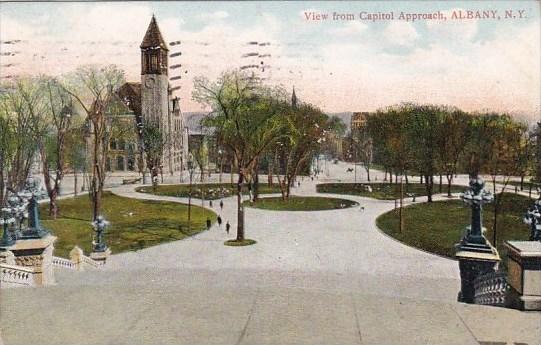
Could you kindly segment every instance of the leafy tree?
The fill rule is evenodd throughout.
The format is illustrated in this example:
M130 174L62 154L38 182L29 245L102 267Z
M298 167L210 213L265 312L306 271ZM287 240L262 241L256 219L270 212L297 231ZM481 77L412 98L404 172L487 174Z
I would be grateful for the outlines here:
M286 110L284 114L285 126L281 137L269 150L275 152L275 157L279 159L272 165L277 166L281 166L284 173L284 180L280 180L280 170L277 174L282 194L282 197L285 201L290 195L290 189L296 178L299 172L309 164L314 155L319 149L328 131L333 125L333 120L330 120L320 109L308 104L297 105Z
M5 203L7 192L16 193L22 189L30 172L37 148L38 139L46 133L42 114L46 112L46 106L39 78L19 78L13 82L2 86L3 91L0 95L0 141L0 202Z
M158 174L161 169L163 151L165 144L165 139L162 130L158 124L151 121L143 124L142 137L144 148L147 166L150 172L153 187L156 188L158 181Z
M280 116L286 108L285 94L282 90L278 90L263 86L254 76L238 71L224 73L216 82L211 82L203 77L196 78L193 98L201 104L210 107L212 111L205 120L205 125L216 128L217 140L223 144L232 154L238 168L237 193L237 240L241 241L245 239L241 193L243 183L250 180L258 159L268 147L276 141L281 134L284 122Z

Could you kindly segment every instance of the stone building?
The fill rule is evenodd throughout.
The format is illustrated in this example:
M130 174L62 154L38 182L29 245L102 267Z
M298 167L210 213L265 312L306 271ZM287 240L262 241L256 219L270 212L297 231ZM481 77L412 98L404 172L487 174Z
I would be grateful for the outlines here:
M165 142L162 158L162 173L172 173L178 171L185 170L188 152L188 136L180 106L178 97L174 97L168 78L169 69L168 56L169 49L160 31L156 20L153 16L140 46L141 52L141 82L127 82L118 89L118 95L126 107L126 113L121 115L131 119L135 133L130 141L125 139L111 140L109 166L111 171L137 170L138 164L144 164L141 141L138 133L145 124L154 124L160 128Z
M353 112L352 116L351 117L351 129L353 130L362 128L366 123L367 118L370 114L367 112Z

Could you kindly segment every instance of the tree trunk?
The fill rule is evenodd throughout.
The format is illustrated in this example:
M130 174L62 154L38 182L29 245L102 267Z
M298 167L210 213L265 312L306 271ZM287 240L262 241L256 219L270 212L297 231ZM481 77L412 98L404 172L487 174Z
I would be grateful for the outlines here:
M78 185L77 172L75 168L74 171L74 196L77 196L78 192Z
M406 191L408 194L409 190L409 180L407 172L407 170L404 175L405 175L406 187Z
M257 169L257 165L256 165L254 178L253 185L252 190L253 188L253 200L255 203L258 199L259 195L259 175Z
M244 177L242 172L241 172L239 168L239 173L237 185L237 240L239 241L243 241L245 237L244 230L244 218L242 202L242 185Z
M524 175L521 175L520 186L520 190L523 191L524 177Z
M442 175L440 172L439 177L439 193L442 193Z
M429 175L425 175L425 187L427 195L428 201L428 202L432 202L433 183L433 176Z
M423 184L423 175L420 175L420 184Z
M372 181L370 179L370 168L367 164L365 171L366 169L367 174L367 178L368 182Z
M447 196L450 197L451 197L451 188L453 176L452 172L447 174L446 173L447 182L448 180L447 189Z

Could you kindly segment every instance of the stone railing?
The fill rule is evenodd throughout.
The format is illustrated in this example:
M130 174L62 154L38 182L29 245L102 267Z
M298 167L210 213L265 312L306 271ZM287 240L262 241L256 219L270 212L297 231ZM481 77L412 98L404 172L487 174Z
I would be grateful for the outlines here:
M91 258L87 256L83 255L81 258L81 262L93 268L98 268L101 266L100 263L97 262Z
M506 296L509 286L506 273L497 271L485 274L478 277L474 280L474 285L475 293L474 302L475 304L496 306L504 307L506 304Z
M55 256L52 260L53 267L68 269L77 270L76 264L73 262L71 260Z
M31 268L3 263L0 263L0 283L1 287L34 286L34 270Z

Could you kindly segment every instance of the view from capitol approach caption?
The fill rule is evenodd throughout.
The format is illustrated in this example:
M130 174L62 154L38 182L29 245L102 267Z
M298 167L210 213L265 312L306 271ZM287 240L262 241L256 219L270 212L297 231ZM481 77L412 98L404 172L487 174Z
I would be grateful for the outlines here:
M445 21L448 20L503 20L524 19L528 18L527 14L525 9L493 10L469 10L459 9L448 12L439 11L420 13L411 13L402 11L398 12L375 12L361 11L357 13L325 12L305 11L304 16L306 21L348 21L355 20L370 21L374 22L379 21L386 21L399 20L409 22L433 20Z

